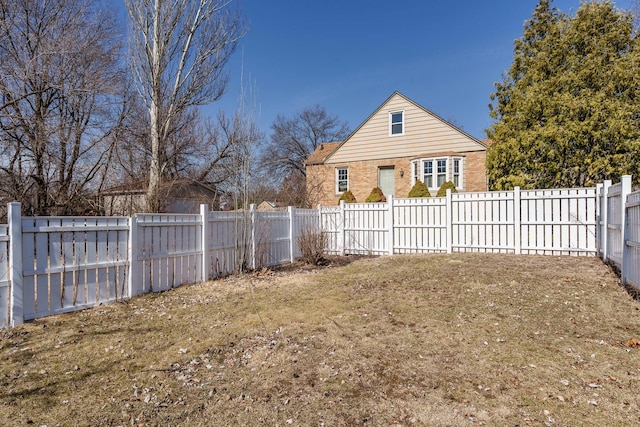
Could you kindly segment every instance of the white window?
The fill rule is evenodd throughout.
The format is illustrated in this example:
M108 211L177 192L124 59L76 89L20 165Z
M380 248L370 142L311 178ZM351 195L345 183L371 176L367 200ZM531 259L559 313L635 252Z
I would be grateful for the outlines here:
M463 189L463 157L448 157L429 158L421 159L412 161L413 176L412 177L412 185L415 184L416 179L421 179L430 190L437 190L447 181L452 181L457 189Z
M348 182L348 167L341 167L336 169L336 193L343 193L349 189Z
M437 186L438 188L444 184L447 180L447 169L448 159L439 159L435 162L437 162Z
M398 112L391 112L389 120L390 120L390 135L404 135L404 114L403 110Z
M452 174L452 181L456 188L462 188L462 158L453 158L452 160L453 164L452 169L453 167Z
M433 166L434 160L430 159L428 160L424 160L423 163L423 183L425 183L428 188L433 188L434 186L433 172L434 170Z

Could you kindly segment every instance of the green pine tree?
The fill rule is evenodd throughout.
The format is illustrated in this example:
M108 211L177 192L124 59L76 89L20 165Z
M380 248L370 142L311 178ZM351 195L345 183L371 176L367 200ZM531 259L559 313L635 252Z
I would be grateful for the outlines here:
M611 1L583 2L574 17L559 13L548 0L541 0L525 27L523 37L515 43L513 64L492 95L491 114L495 121L486 133L494 141L487 154L487 170L492 189L507 189L517 185L526 188L550 188L592 186L605 179L617 180L622 174L632 174L636 183L640 177L640 76L635 64L640 64L639 39L633 35L631 15L617 10Z

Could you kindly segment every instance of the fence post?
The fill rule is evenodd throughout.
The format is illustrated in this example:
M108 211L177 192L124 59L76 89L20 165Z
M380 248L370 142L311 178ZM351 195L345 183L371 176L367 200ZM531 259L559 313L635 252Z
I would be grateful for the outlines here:
M522 209L521 208L521 195L519 186L515 186L513 191L514 197L514 205L513 209L514 221L514 250L515 254L521 254L521 237L522 233L521 220Z
M290 261L292 264L295 260L294 252L295 244L295 238L294 233L295 229L294 224L294 208L291 206L288 207L289 221L289 231L290 243L289 247L290 251Z
M393 224L394 219L393 204L393 196L389 195L387 199L388 209L387 215L388 227L388 246L387 250L389 256L394 254L394 231Z
M625 212L625 218L623 226L622 243L622 255L621 278L621 285L627 285L628 270L630 265L630 260L629 260L631 252L627 246L627 240L630 238L629 233L630 225L628 221L630 217L626 213L627 208L626 199L623 208L623 212Z
M603 187L603 183L597 183L596 186L596 256L600 256L602 252L602 228L601 230L602 216L601 194Z
M21 204L18 202L12 202L8 204L8 221L10 241L9 254L9 266L11 278L10 311L10 323L11 327L17 326L24 323L24 315L23 274L23 266L21 210Z
M602 199L603 206L602 208L603 212L602 214L603 220L602 224L603 254L602 256L603 262L607 262L609 253L608 242L608 233L609 211L608 202L609 196L609 189L612 184L612 180L605 180L603 186L603 194Z
M453 224L452 223L453 219L452 210L452 194L451 189L447 189L446 192L446 250L448 254L452 253L453 236L452 235Z
M339 235L340 255L345 256L345 221L346 223L345 216L345 201L340 199L340 218L341 222L340 226Z
M251 233L251 260L252 270L256 270L256 255L257 251L256 244L256 215L255 204L250 204L250 211Z
M129 218L129 251L128 256L129 260L128 289L128 296L131 298L139 294L139 291L141 283L141 276L140 265L138 261L139 248L138 239L138 228L137 217L135 214Z
M625 260L627 251L626 242L628 236L626 224L627 215L626 214L627 197L631 192L631 185L632 179L631 175L623 175L621 178L621 226L621 243L622 257L621 264L621 280L622 284L626 284L626 265Z
M201 233L202 267L202 281L208 281L210 277L211 264L210 260L209 251L210 246L209 235L209 204L200 204L200 213L202 224Z

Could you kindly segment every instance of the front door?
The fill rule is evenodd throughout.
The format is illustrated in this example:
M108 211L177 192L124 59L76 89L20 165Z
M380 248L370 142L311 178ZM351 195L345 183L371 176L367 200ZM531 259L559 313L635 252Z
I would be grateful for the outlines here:
M395 171L393 166L389 166L387 167L380 167L378 175L378 185L380 189L381 189L385 196L394 196L395 186Z

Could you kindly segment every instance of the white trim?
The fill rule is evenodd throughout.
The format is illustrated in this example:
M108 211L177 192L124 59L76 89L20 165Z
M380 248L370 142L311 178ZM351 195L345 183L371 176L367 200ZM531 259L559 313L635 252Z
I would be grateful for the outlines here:
M453 182L454 161L459 161L459 184L454 187L458 190L463 190L465 182L464 179L464 169L465 157L461 156L437 156L435 157L427 157L414 160L411 163L412 176L411 177L411 185L413 186L418 179L425 183L430 191L436 191L442 186L438 184L438 161L445 161L446 168L444 182L450 181ZM431 181L432 186L429 186L425 178L424 169L425 162L432 162Z
M343 194L344 192L349 190L349 167L347 166L342 166L340 167L335 167L335 174L334 172L335 180L335 187L334 189L336 194ZM342 191L340 191L339 186L340 182L345 180L339 179L339 174L342 169L346 172L346 189Z
M405 111L403 110L395 110L389 112L389 136L400 136L404 135L405 131ZM400 124L402 127L402 132L398 133L393 133L393 127L394 123L392 120L392 116L396 114L401 114L402 118L401 122L397 122L394 124Z
M453 156L451 159L451 180L454 184L456 189L464 189L464 164L463 157L459 157ZM455 162L458 161L459 168L458 173L458 182L456 185L455 178Z

